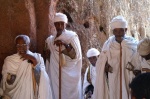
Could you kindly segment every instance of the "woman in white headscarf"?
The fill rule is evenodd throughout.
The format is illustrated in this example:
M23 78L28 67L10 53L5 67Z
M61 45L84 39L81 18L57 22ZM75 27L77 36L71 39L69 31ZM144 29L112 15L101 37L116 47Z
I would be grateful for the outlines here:
M114 35L108 38L108 39L104 44L102 50L102 51L96 64L96 73L97 73L95 86L94 93L94 99L130 99L130 91L128 86L131 80L130 77L130 70L129 72L126 68L126 66L130 60L130 59L135 51L136 51L137 45L137 41L133 38L125 35L125 34L127 30L127 21L122 16L118 16L113 18L110 24L112 30ZM107 69L104 67L108 67L108 71L104 71Z

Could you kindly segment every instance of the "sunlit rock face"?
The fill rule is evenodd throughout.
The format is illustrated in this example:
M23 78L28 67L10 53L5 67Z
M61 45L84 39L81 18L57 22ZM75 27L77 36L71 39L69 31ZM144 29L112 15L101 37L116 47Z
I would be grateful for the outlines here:
M70 19L69 23L68 28L73 30L76 31L79 36L81 43L83 55L83 74L88 64L88 61L86 57L86 53L89 48L94 47L98 48L101 51L102 46L107 39L108 37L112 35L112 31L110 29L109 24L113 17L120 15L124 16L125 18L128 22L128 28L127 35L134 36L137 40L141 40L142 38L150 36L150 20L147 19L150 17L150 1L148 0L143 0L145 1L139 0L60 0L57 4L56 8L56 12L60 11L66 13Z
M55 33L55 30L53 22L55 12L62 12L68 16L69 22L66 28L71 30L76 31L79 37L81 44L83 56L83 74L85 69L88 65L88 61L86 57L86 53L89 48L94 47L100 51L104 43L107 39L112 33L110 30L109 24L112 18L118 15L121 15L125 17L129 24L128 29L127 35L130 35L134 37L138 40L142 39L142 38L150 36L150 21L147 20L150 16L150 0L0 0L0 5L1 3L0 10L1 14L0 15L0 34L1 32L0 41L0 64L2 68L3 61L6 56L10 55L15 52L14 39L18 34L25 34L30 36L32 42L31 49L33 51L39 52L44 56L43 52L45 39L50 35Z

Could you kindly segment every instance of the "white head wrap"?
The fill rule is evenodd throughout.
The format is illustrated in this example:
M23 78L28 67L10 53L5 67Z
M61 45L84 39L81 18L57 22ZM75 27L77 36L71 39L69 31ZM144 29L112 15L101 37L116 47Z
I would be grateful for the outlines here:
M89 49L87 52L87 56L88 58L94 56L98 56L100 53L97 49L93 48Z
M138 51L140 55L144 56L149 54L150 52L150 38L144 38L144 39L140 41L138 45L137 50Z
M123 16L116 16L118 17L114 17L110 23L111 30L115 29L116 28L127 28L128 23L127 22Z
M54 22L58 22L61 21L67 23L68 23L68 20L66 15L62 13L56 13L54 20Z

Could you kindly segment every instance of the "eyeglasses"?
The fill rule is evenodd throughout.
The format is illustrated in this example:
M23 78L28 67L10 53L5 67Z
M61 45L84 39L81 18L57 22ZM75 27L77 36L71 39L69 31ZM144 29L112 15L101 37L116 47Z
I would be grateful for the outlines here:
M26 44L17 44L16 46L17 48L26 47L28 45Z

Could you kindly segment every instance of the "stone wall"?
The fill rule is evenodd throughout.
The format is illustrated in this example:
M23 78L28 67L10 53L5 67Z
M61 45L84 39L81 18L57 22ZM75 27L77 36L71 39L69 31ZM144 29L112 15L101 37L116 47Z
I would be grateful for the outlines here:
M41 53L44 57L43 51L44 47L44 42L47 37L55 32L55 29L53 23L54 13L59 11L65 13L69 19L69 23L67 28L77 32L81 43L83 56L83 74L88 63L88 61L86 57L86 53L89 48L94 47L98 48L100 52L102 47L102 46L106 39L112 34L110 30L109 23L113 17L118 15L122 15L126 18L129 23L128 32L127 34L132 36L138 39L141 39L145 37L150 35L149 23L148 19L150 16L150 1L148 0L91 0L0 0L0 5L1 3L0 10L1 14L0 15L0 34L1 32L0 41L0 66L2 67L3 62L5 57L15 52L14 39L18 34L26 34L30 36L32 43L31 50Z

